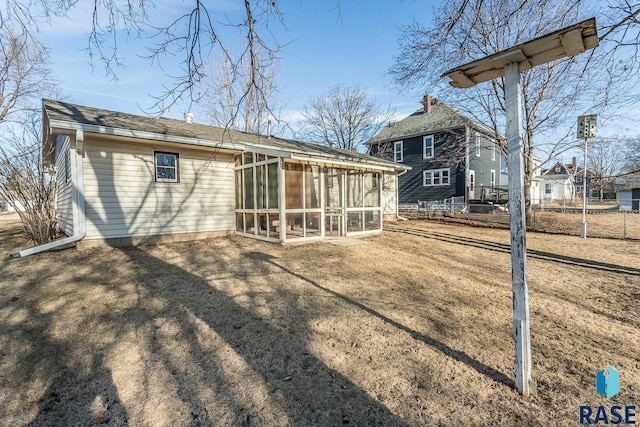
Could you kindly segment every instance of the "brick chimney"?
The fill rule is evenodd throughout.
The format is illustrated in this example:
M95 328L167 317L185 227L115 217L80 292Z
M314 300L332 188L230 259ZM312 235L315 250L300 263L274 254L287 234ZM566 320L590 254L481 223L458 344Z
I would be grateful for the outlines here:
M423 108L423 113L427 113L425 114L431 113L432 107L432 99L430 95L426 94L423 98L422 100Z
M572 159L572 173L576 173L577 169L577 158L574 156Z

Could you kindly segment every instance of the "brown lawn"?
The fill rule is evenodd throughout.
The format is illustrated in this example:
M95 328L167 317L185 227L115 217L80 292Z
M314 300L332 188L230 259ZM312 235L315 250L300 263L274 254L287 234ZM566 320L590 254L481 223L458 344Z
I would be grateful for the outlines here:
M341 247L324 244L280 246L234 236L191 243L120 249L65 250L0 262L0 419L3 425L272 425L577 425L579 405L640 405L640 242L528 234L533 366L538 395L525 400L514 390L510 264L507 231L413 221L360 245ZM595 373L608 364L621 371L621 393L608 401L594 391ZM12 216L0 216L0 249L4 255L27 246Z

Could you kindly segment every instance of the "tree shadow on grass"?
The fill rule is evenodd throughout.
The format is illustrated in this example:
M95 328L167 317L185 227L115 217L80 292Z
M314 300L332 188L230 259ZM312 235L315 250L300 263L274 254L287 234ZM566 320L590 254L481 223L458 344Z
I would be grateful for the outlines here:
M328 288L324 287L315 281L295 272L276 262L273 256L259 252L251 252L246 255L253 259L271 264L285 272L304 281L312 286L337 298L352 306L378 318L388 324L409 334L412 338L438 350L445 355L465 364L479 373L486 376L511 388L515 388L515 382L503 373L474 359L467 354L461 351L453 349L445 344L389 318L375 310L361 303Z
M275 320L248 309L236 302L233 297L211 285L207 280L180 267L163 261L140 249L133 248L123 251L140 266L139 276L144 282L145 292L170 304L158 315L171 316L185 336L197 368L211 376L208 380L218 396L225 395L236 425L248 425L254 423L267 423L275 421L264 414L266 410L283 414L277 421L280 425L404 425L405 422L343 375L329 367L304 345L305 337L291 329L280 327ZM229 366L221 366L221 362L199 345L196 334L191 331L195 321L205 325L226 343L247 365L247 369L257 380L256 384L236 384L227 376L211 371L229 370ZM193 412L206 414L209 403L195 401L185 378L181 378L177 393ZM265 407L239 397L236 387L265 389L268 393L270 404ZM188 292L175 292L169 284L174 276L189 284ZM294 301L285 301L287 313L281 313L286 319L304 317L304 313L293 313L296 309ZM219 257L210 262L220 264L223 270L235 270ZM215 425L216 420L207 420ZM277 298L287 298L278 294Z

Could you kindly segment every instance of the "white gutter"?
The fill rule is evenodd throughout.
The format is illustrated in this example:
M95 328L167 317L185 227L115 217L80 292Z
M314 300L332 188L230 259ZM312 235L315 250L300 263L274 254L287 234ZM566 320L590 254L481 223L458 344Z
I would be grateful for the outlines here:
M74 234L68 237L41 245L33 247L11 254L10 258L18 258L23 257L48 250L60 246L76 242L84 238L86 231L86 227L85 206L83 192L83 174L82 157L84 136L82 129L77 129L75 137L75 168L72 162L72 174L71 174L73 193L73 212ZM68 149L72 150L72 146Z

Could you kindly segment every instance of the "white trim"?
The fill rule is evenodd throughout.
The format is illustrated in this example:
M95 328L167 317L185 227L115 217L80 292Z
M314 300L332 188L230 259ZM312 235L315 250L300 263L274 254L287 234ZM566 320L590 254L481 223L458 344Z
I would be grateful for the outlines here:
M395 141L393 147L393 158L394 162L403 162L403 153L404 149L403 142L402 140L398 141ZM401 147L398 151L397 147ZM398 155L399 153L399 157L398 159Z
M423 138L423 159L429 159L434 158L435 150L435 142L434 135L432 134L430 135L425 135ZM430 142L430 153L428 156L427 149L427 143L428 139Z
M491 160L494 161L496 160L496 156L497 144L495 140L493 138L491 141L492 145L491 150Z
M481 137L480 135L476 133L475 138L475 155L476 157L480 157L481 155Z
M439 169L435 169L423 170L423 187L442 186L449 186L451 181L450 172L450 168L443 168ZM427 175L429 174L430 183L427 183ZM445 171L446 173L446 184L445 181Z

